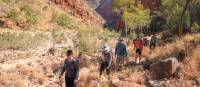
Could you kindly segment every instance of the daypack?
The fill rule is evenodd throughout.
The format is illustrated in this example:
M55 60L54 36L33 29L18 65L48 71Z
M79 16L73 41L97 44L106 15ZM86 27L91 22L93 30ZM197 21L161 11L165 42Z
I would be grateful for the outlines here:
M104 62L110 62L109 59L109 58L112 58L112 52L111 51L109 52L102 52L102 59L100 59ZM111 59L111 60L112 60L113 59Z
M116 50L116 54L122 56L127 56L127 52L126 45L122 43L117 43Z

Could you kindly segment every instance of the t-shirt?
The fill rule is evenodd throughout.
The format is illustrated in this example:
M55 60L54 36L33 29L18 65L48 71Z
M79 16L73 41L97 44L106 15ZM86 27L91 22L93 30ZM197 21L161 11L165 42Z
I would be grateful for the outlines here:
M64 73L65 71L65 75L68 77L73 78L78 78L79 66L79 64L77 60L75 59L73 59L70 61L65 60L64 62L64 66L61 73Z
M143 40L141 39L137 39L134 41L134 45L137 49L138 48L142 49L144 44Z

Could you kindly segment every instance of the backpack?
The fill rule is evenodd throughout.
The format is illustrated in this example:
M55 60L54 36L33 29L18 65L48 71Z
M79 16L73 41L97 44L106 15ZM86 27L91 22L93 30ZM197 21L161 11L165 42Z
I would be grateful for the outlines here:
M125 44L121 43L118 43L116 49L116 54L119 55L123 56L127 55L127 50Z

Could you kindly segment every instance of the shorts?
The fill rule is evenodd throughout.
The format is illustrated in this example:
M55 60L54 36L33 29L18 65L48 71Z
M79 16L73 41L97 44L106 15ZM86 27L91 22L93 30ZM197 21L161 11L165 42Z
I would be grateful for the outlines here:
M100 68L100 76L105 69L106 69L107 74L109 74L110 70L109 63L107 62L102 62Z
M136 54L141 55L142 53L142 49L141 48L137 48L136 50Z
M120 56L118 55L116 59L116 63L119 64L124 64L125 58L125 56Z

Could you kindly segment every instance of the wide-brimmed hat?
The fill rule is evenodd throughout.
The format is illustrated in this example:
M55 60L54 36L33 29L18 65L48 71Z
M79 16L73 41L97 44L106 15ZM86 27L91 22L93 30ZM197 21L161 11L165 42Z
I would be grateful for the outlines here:
M124 40L121 36L120 38L119 36L118 41L124 41Z

